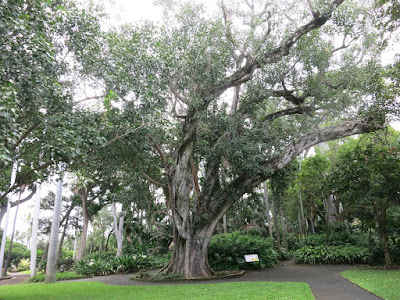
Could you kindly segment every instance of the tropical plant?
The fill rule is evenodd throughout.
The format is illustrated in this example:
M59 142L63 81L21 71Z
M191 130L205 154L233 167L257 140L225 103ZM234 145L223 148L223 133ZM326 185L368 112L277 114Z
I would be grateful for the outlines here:
M305 246L295 252L294 258L296 263L303 264L343 264L362 263L366 263L370 262L371 255L367 248L354 246Z
M244 255L251 254L257 254L260 260L260 266L265 267L272 267L277 259L277 254L273 248L273 243L270 238L265 238L253 235L245 235L238 232L215 235L211 238L208 255L210 264L214 270L234 270L250 268L255 266L245 262Z

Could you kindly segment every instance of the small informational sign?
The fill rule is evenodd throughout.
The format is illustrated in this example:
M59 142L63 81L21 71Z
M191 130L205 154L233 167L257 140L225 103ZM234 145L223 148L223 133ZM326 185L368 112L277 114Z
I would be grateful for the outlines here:
M257 254L247 254L249 255L244 255L244 258L246 262L259 262L259 258Z

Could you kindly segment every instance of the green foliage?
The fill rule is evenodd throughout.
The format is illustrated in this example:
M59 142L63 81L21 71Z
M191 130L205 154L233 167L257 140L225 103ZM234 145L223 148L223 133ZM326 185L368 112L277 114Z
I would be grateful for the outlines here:
M334 246L343 246L350 245L364 247L368 247L369 243L370 236L367 234L356 233L352 233L345 231L341 231L339 232L331 232L329 236L329 245ZM308 235L307 237L301 238L297 236L290 235L288 238L290 249L297 249L301 248L305 246L310 246L327 245L327 238L325 234L316 234L314 235Z
M19 272L29 270L30 268L30 260L28 259L21 259L18 265L17 271Z
M56 273L56 281L61 281L66 280L83 278L85 276L76 273L74 272L64 272L62 273ZM43 282L45 281L46 275L44 274L39 274L32 277L30 277L28 281L34 283L39 282Z
M30 257L30 252L25 245L15 242L13 242L13 247L11 253L11 264L17 266L22 259L29 259ZM5 250L6 255L7 255L10 244L10 240L8 238L7 240Z
M95 253L86 257L82 260L75 263L74 270L76 273L89 276L106 275L121 272L130 273L145 269L162 267L169 259L166 257L159 257L143 255L124 255L119 257L115 257L115 253Z
M214 235L211 239L208 252L209 263L212 268L216 270L233 270L250 268L253 266L246 263L244 259L244 255L249 254L257 254L261 262L261 266L266 267L272 267L277 259L277 254L273 249L273 242L269 239L251 235L244 235L236 232L234 233L222 234Z
M371 256L367 248L360 247L354 246L306 246L294 252L295 262L302 264L339 264L362 263L368 263Z

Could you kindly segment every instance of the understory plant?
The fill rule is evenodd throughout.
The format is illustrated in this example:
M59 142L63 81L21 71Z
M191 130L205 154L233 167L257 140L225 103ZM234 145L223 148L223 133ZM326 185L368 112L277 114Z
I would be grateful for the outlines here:
M294 257L296 263L303 264L336 264L359 263L370 263L371 255L367 248L363 247L351 246L306 246L296 251Z
M157 257L149 255L124 255L116 258L114 253L112 257L111 255L107 253L96 253L86 257L82 260L75 263L74 270L76 273L89 276L104 275L112 274L120 272L130 273L151 268L160 268L168 261L168 257Z
M238 232L222 234L214 235L211 239L208 253L208 257L210 265L215 271L224 270L235 270L251 268L260 266L263 267L272 267L275 263L277 259L277 254L273 248L273 243L271 239L252 235L244 235ZM260 264L256 263L246 263L243 256L247 254L257 254L260 260Z

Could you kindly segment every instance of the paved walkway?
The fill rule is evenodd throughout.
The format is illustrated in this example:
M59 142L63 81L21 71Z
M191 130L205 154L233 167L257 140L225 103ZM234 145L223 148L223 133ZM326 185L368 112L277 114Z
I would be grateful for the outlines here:
M254 281L302 282L304 282L310 285L311 289L316 300L375 300L382 299L351 283L339 275L343 271L358 267L350 265L319 265L315 266L303 265L297 265L292 261L285 261L280 265L273 268L247 271L243 276L235 278L211 280L195 282L176 282L171 284L197 284L212 283L231 282ZM126 275L119 275L99 276L92 278L79 279L75 281L94 281L101 282L112 285L163 285L172 283L152 283L130 280L131 274Z
M143 282L129 279L133 274L99 276L75 280L70 280L75 282L82 281L92 281L101 282L112 285L154 285L177 284L198 284L211 283L232 282L255 281L301 282L304 282L310 285L313 294L316 300L379 300L380 298L366 291L351 283L339 275L343 271L355 268L358 266L346 265L319 265L315 266L303 265L297 265L292 261L286 261L281 264L273 268L247 271L243 276L235 278L222 279L193 282L155 283ZM7 280L1 280L0 285L7 284L14 284L19 283L25 279L21 275L15 278Z
M30 275L14 273L10 273L11 279L1 279L0 282L0 286L4 285L8 285L17 284L21 283L30 277Z

